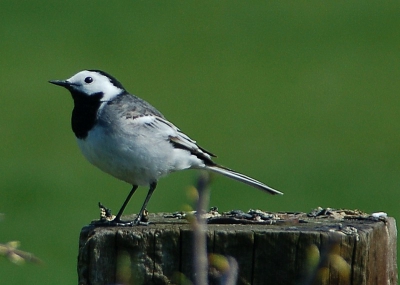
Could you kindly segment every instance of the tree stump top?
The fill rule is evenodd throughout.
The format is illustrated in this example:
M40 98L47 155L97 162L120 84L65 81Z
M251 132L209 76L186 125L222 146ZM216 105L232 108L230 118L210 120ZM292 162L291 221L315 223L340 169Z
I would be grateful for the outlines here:
M207 244L208 252L235 258L239 267L238 284L266 284L266 279L271 284L375 284L397 284L396 241L396 226L394 218L374 218L358 211L342 210L334 210L314 213L264 213L272 216L252 219L244 213L210 217L207 232ZM180 274L193 281L192 259L193 261L192 227L187 220L179 218L181 214L171 214L160 213L149 215L150 225L130 227L99 227L87 226L82 229L80 237L78 265L79 284L108 284L132 282L136 284L176 284L180 282L176 277ZM129 272L128 277L123 276Z

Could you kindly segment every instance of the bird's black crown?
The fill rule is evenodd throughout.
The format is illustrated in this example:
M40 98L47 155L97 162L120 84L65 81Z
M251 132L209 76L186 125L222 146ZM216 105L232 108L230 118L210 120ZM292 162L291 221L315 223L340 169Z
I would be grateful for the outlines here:
M109 78L111 83L118 88L125 90L125 88L123 86L116 78L109 74L101 70L90 70L88 71L95 72L96 72L105 76Z

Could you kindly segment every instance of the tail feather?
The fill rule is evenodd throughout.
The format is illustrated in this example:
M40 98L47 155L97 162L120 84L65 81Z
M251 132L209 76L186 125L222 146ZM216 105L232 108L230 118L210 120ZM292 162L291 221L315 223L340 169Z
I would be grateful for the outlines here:
M256 188L267 192L274 195L277 194L283 195L283 193L268 186L263 183L245 175L224 167L217 165L213 165L211 166L206 166L205 168L209 170L223 175L249 185Z

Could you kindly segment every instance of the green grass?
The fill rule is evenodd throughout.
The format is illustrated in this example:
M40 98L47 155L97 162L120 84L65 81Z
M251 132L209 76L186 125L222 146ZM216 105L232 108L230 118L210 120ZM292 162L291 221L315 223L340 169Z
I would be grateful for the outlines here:
M21 240L23 250L33 252L46 263L42 266L29 265L18 267L1 258L0 278L4 284L72 284L77 282L76 265L79 232L82 226L98 216L97 202L101 201L116 212L131 187L102 173L86 162L79 152L69 124L72 102L68 92L47 84L47 80L68 78L81 69L92 68L103 69L118 78L129 91L151 102L168 118L203 146L218 155L217 162L255 177L284 192L283 197L273 197L219 176L213 184L211 202L222 210L258 208L266 210L308 211L313 207L356 208L369 212L386 211L390 216L399 217L400 153L399 123L400 119L400 55L399 4L392 2L359 1L311 2L275 2L255 1L250 4L240 1L171 1L65 2L3 1L0 5L0 90L1 98L0 145L0 212L7 214L0 224L0 241ZM195 179L195 171L175 174L161 181L149 205L149 211L177 211L186 203L185 188ZM134 197L126 212L137 212L147 191L142 189Z

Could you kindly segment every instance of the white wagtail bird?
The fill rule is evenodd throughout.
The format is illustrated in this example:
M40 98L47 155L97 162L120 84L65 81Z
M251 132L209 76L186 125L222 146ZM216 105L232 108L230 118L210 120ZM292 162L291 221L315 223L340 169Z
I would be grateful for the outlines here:
M154 107L142 99L128 93L121 83L108 73L98 70L83 70L66 80L53 80L48 82L67 88L71 94L74 101L71 123L80 149L88 161L105 172L132 185L132 189L123 204L120 210L111 224L116 225L133 225L142 224L141 219L148 203L157 185L158 180L169 173L186 169L203 169L216 172L272 194L282 194L282 193L252 178L217 164L212 159L215 155L201 147L169 121ZM139 186L149 186L150 187L147 196L139 213L134 221L122 221L121 216L131 197Z

